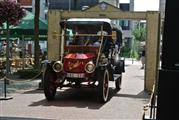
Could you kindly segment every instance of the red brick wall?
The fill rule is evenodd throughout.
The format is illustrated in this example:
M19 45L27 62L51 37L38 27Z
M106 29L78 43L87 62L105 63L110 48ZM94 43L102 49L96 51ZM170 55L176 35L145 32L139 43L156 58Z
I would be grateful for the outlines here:
M32 6L32 0L18 0L19 3L23 6Z

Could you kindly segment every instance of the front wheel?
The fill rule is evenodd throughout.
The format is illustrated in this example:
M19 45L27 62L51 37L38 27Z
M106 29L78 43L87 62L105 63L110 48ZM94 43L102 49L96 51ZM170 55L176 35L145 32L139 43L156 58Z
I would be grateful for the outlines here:
M56 88L57 89L54 83L55 79L56 81L56 76L55 72L49 69L46 69L44 76L44 92L45 96L48 101L53 100L54 100L56 92Z
M99 74L98 72L99 75L98 80L99 83L98 88L98 93L99 91L98 95L99 94L98 98L99 96L99 100L102 104L103 103L107 102L108 98L109 90L109 73L107 69L105 70L101 70Z

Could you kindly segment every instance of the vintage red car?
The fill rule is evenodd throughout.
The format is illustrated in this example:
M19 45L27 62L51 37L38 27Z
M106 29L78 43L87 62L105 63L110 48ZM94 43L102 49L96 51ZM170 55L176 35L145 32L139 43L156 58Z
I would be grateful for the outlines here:
M47 100L54 100L55 96L58 86L59 88L66 87L77 87L75 88L84 87L89 87L98 91L97 97L98 97L100 102L105 103L110 98L108 97L109 91L109 81L114 81L117 90L120 90L121 86L122 74L125 70L124 69L124 60L120 59L120 51L122 40L122 32L119 26L114 24L108 19L86 19L81 18L77 19L71 19L64 21L60 22L60 25L64 32L64 38L63 45L61 46L63 53L58 54L62 54L62 58L57 61L47 61L44 68L44 72L43 76L44 82L44 90L45 96Z

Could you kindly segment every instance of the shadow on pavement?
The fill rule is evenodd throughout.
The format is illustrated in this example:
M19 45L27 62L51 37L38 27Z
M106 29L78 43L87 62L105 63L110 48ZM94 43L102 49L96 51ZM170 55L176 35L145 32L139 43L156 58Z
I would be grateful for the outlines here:
M52 119L46 119L42 118L44 119L38 118L34 118L20 117L0 117L0 120L54 120Z
M36 89L32 89L34 90L29 90L22 93L23 94L44 94L44 91L42 90Z
M143 91L141 91L141 92L135 95L136 94L120 94L120 93L115 95L115 96L120 97L133 98L143 99L147 99L147 101L150 97L150 96L147 92Z
M107 104L106 102L105 104L99 103L97 96L97 91L94 89L83 88L77 89L71 88L69 89L57 91L57 93L54 100L52 101L48 101L45 99L43 99L39 101L34 102L28 106L34 107L37 106L49 106L66 107L71 107L73 106L79 108L99 109L104 105ZM117 92L117 91L111 88L110 87L109 97L109 101ZM23 93L26 94L30 94L30 93L34 94L39 93L38 90L33 90L35 91L30 91ZM40 91L40 93L42 92L44 91Z

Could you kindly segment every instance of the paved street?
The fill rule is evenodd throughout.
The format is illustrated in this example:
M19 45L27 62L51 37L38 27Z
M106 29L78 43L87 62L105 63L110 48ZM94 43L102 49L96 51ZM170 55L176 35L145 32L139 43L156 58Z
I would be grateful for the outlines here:
M148 101L150 96L145 92L143 91L144 87L144 70L139 69L141 66L140 61L135 61L132 65L132 61L126 60L126 71L123 75L122 88L120 91L114 91L114 82L109 83L111 87L110 90L110 100L105 104L101 104L97 102L96 96L96 92L90 89L74 89L64 88L57 93L55 100L51 102L47 102L45 98L42 90L37 90L39 80L26 84L20 85L20 83L15 85L8 86L8 96L14 97L13 99L4 101L0 101L0 120L102 120L106 119L111 120L141 120L142 118L143 107ZM3 90L2 81L1 82L0 96L3 96L2 91ZM28 86L28 88L24 87L21 86Z

